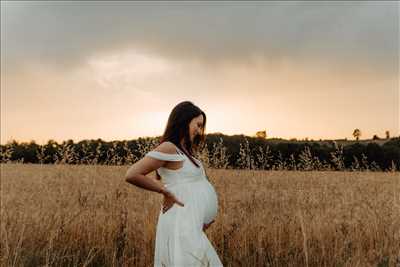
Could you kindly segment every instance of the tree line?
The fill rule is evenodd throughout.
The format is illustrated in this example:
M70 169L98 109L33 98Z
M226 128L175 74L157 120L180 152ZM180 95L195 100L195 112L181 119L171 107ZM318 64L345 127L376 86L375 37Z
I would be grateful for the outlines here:
M336 141L300 141L277 139L267 139L259 137L250 137L242 135L227 136L220 133L207 135L205 148L195 156L201 159L208 167L215 168L240 169L269 170L351 170L394 171L399 169L400 163L400 137L391 138L382 144L371 142L356 142L347 145ZM76 143L72 140L63 141L60 145L52 139L43 145L37 144L33 141L20 143L14 140L0 146L0 163L7 163L12 162L50 164L90 164L113 165L127 165L136 162L159 143L160 137L146 137L133 140L113 141L108 142L101 139L91 140L84 140Z

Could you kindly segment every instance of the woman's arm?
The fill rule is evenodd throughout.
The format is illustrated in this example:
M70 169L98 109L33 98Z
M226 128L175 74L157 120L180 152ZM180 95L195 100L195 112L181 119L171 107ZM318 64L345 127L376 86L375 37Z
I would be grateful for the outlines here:
M126 172L125 177L126 182L144 189L152 191L161 193L164 189L163 183L161 182L146 176L149 173L156 170L165 165L166 161L161 159L157 159L150 157L144 157L138 161L131 166ZM157 151L170 154L176 153L175 147L172 143L164 142L154 149L154 151Z
M160 193L164 193L162 192L165 191L165 187L163 183L159 181L145 176L146 175L140 174L133 174L135 175L126 176L126 182L144 189Z
M162 182L146 176L149 173L156 170L165 165L166 161L171 159L171 155L165 155L161 157L159 155L154 158L154 154L152 157L145 156L137 162L132 165L127 171L125 177L126 182L134 185L144 189L156 192L163 194L164 198L163 211L164 213L176 203L181 206L184 206L184 203L177 199L175 195L164 186ZM169 142L164 142L158 146L155 151L171 154L176 153L176 149L174 144Z

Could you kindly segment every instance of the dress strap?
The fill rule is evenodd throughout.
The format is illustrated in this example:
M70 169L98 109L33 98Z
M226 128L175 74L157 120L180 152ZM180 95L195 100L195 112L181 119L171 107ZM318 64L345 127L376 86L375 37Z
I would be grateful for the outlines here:
M181 155L185 155L185 153L176 146L176 148L177 152L181 154Z
M146 153L145 157L146 156L148 156L156 159L168 161L182 161L186 158L182 155L180 154L170 154L158 151L153 150Z

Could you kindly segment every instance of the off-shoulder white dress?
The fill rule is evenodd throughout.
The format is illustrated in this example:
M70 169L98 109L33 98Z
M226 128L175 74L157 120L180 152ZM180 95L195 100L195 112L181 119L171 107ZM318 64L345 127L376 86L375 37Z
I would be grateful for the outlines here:
M158 220L156 234L154 262L155 267L169 266L180 267L203 266L223 266L219 257L203 230L203 224L211 222L217 216L218 204L217 195L213 187L206 177L204 168L200 160L194 159L200 165L200 169L192 163L190 160L177 146L177 154L169 154L153 150L144 155L157 159L171 161L183 161L183 165L180 169L174 170L162 167L158 168L158 172L162 178L162 181L166 186L180 201L184 203L184 207L175 204L163 214L161 206Z

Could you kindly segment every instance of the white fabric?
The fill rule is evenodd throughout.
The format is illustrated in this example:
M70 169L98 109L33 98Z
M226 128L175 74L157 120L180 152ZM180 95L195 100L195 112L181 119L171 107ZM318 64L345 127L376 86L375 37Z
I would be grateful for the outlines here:
M156 234L154 262L155 267L171 266L176 267L207 266L223 266L221 261L214 248L203 231L203 224L211 222L217 216L218 204L217 195L213 187L206 178L204 168L200 160L194 159L201 167L195 166L185 154L177 148L180 154L152 153L157 151L151 151L145 155L158 159L174 161L183 160L183 166L176 170L160 167L158 170L163 182L171 192L173 192L180 201L184 203L184 207L174 204L167 212L163 213L161 206L158 220Z
M170 154L158 151L153 150L149 152L146 155L156 159L162 160L173 161L181 161L185 159L185 158L183 155L179 154Z

